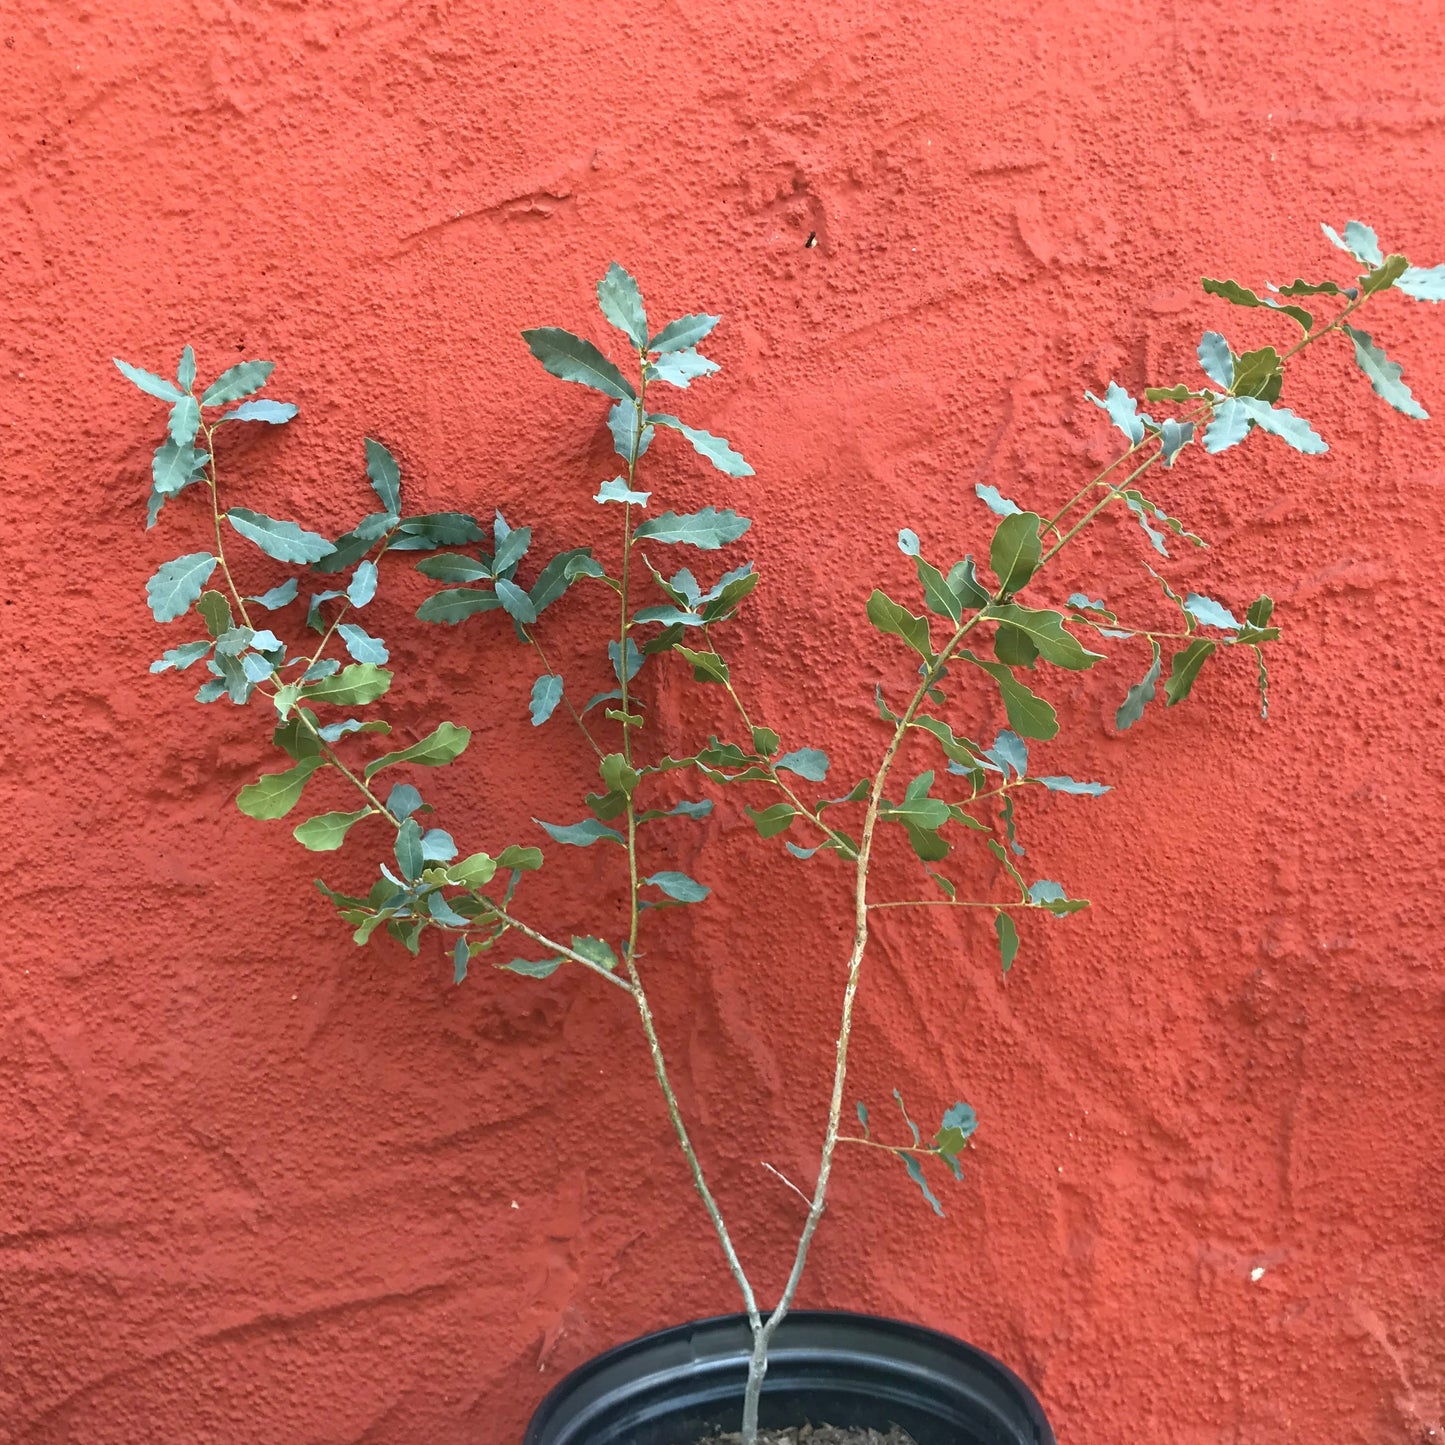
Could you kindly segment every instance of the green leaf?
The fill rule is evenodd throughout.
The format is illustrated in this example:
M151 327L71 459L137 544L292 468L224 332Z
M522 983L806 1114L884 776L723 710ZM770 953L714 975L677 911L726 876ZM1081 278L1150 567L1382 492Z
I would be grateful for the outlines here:
M1188 592L1181 606L1201 625L1226 630L1238 631L1240 625L1229 610L1216 601L1200 594Z
M1147 704L1154 699L1158 680L1162 670L1162 660L1158 642L1151 638L1152 662L1141 682L1130 687L1116 714L1116 728L1126 730L1139 721Z
M710 893L710 888L697 882L684 873L673 871L663 871L654 874L643 880L646 884L658 887L666 896L682 903L693 903L703 901Z
M1282 380L1282 359L1273 346L1244 353L1236 359L1232 392L1237 397L1253 397L1270 403L1278 397Z
M1007 666L981 659L967 649L962 649L959 656L979 667L993 677L999 688L1011 728L1023 737L1046 741L1058 734L1057 714L1050 704L1016 679Z
M1299 452L1313 455L1328 452L1328 445L1307 421L1286 408L1273 406L1254 397L1242 396L1236 401L1248 419L1265 431L1277 436Z
M526 554L530 547L531 537L531 529L527 527L518 527L513 529L509 528L499 539L493 561L493 570L496 575L510 576L511 572ZM498 522L505 527L505 523L498 511L497 516Z
M553 825L538 819L533 819L554 841L571 846L586 847L600 840L608 840L625 847L625 841L619 832L594 819L585 819L575 825Z
M745 810L757 830L760 837L767 839L786 831L795 817L800 815L790 803L777 803L760 810L748 805Z
M1010 499L1003 497L995 487L989 484L975 483L975 493L995 515L1002 517L1020 514L1023 509Z
M275 425L286 424L297 415L298 409L294 404L265 399L246 401L229 411L220 418L220 422L237 421L255 421Z
M117 358L113 358L113 363L127 379L144 392L158 399L173 403L179 400L185 393L169 381Z
M1025 608L1015 603L992 604L985 610L984 616L1012 628L1026 636L1039 655L1052 664L1071 670L1088 670L1104 655L1087 650L1063 625L1063 616L1056 611Z
M649 363L650 378L687 390L691 381L717 372L720 368L718 363L689 348L664 353Z
M176 619L188 611L200 596L205 584L217 565L217 560L210 552L184 555L162 565L147 582L147 598L155 620L162 623Z
M561 700L563 693L563 679L560 675L545 674L536 680L531 693L530 706L531 721L533 726L539 726L548 720Z
M1445 301L1445 263L1430 268L1408 267L1396 283L1395 289L1414 299L1435 302Z
M498 578L494 584L496 598L507 613L519 624L529 625L536 622L536 612L529 596L525 591L514 583L504 578Z
M916 616L894 602L878 589L871 594L867 604L867 616L874 626L882 633L899 637L931 663L934 657L932 650L928 624L925 618Z
M670 322L649 341L648 350L655 352L667 352L694 346L708 335L721 320L720 316L704 314L689 314Z
M449 864L446 870L447 879L457 885L469 889L479 889L491 881L498 869L498 861L482 851L457 862Z
M561 379L581 384L618 399L636 400L636 391L614 364L601 353L595 345L559 328L545 327L522 331L522 336L532 353L549 373Z
M605 575L602 568L591 556L590 548L576 548L559 553L543 567L530 591L529 596L535 612L539 614L563 595L570 585L580 577L597 577Z
M391 731L390 724L381 720L362 721L357 719L347 719L319 728L320 735L325 741L333 743L353 733L379 733L386 734Z
M1353 341L1356 364L1369 380L1374 391L1396 410L1414 419L1428 419L1428 414L1416 400L1402 378L1402 367L1397 363L1391 362L1374 342L1369 334L1345 323L1343 329Z
M971 1137L977 1132L978 1122L976 1113L970 1105L960 1101L951 1106L942 1116L941 1127L934 1135L933 1144L946 1163L953 1164ZM955 1178L960 1176L955 1167Z
M1144 439L1145 432L1143 422L1139 417L1137 401L1127 390L1111 380L1102 399L1091 392L1085 391L1086 398L1107 413L1111 421L1126 437L1135 446Z
M633 490L629 488L624 478L619 476L603 483L594 499L597 503L618 502L645 507L652 493Z
M546 979L556 972L563 962L562 957L553 957L539 961L533 961L517 958L501 966L502 969L524 976L539 979Z
M468 746L472 735L469 729L443 721L430 735L407 748L386 754L368 763L364 770L364 776L368 781L383 768L406 762L428 767L437 767L449 764Z
M1208 377L1218 386L1226 390L1232 387L1234 379L1234 357L1224 337L1214 331L1206 331L1199 342L1197 353L1200 365Z
M257 545L268 556L285 563L309 563L318 561L334 551L333 544L321 535L304 530L290 521L280 521L246 508L232 507L225 514L233 529Z
M396 860L403 877L412 883L419 878L426 861L422 849L420 826L414 818L408 818L402 824L397 834L394 847Z
M629 337L637 348L646 349L649 337L647 319L641 294L635 279L618 263L612 262L596 288L600 309L608 322Z
M394 456L386 446L371 438L365 438L366 469L370 483L380 500L384 510L388 515L399 516L401 509L401 492L399 466Z
M923 588L926 605L936 614L946 617L956 625L961 621L963 608L962 601L936 567L929 563L920 555L915 555L915 566L920 583Z
M373 664L353 664L347 666L338 673L306 684L301 695L307 701L349 706L365 705L384 695L391 685L393 674Z
M1207 293L1217 295L1234 304L1252 308L1259 307L1278 310L1291 316L1308 333L1313 329L1313 318L1308 311L1296 306L1284 305L1263 297L1231 280L1218 280L1204 278L1201 284Z
M697 453L711 462L713 466L728 476L739 478L754 475L753 469L739 453L732 449L726 440L704 431L687 426L674 416L668 414L648 413L647 422L678 432L689 442Z
M751 734L754 748L762 757L772 757L777 751L780 745L780 737L775 731L766 727L752 727Z
M173 440L168 440L156 450L153 460L152 475L154 491L162 497L174 496L190 483L208 459L208 454L188 444L179 444Z
M682 515L669 511L643 521L634 532L635 539L691 545L702 550L715 550L740 538L751 527L751 521L730 510L719 511L709 506L695 513Z
M299 799L307 781L316 770L325 765L325 759L318 755L302 758L294 767L280 773L263 775L258 781L242 788L237 797L237 805L243 813L253 818L264 820L277 819L289 813Z
M417 610L417 617L424 621L454 625L471 616L500 608L502 603L494 591L463 588L455 588L442 591L425 600Z
M350 656L359 663L386 663L389 659L389 652L382 640L371 636L357 624L343 623L337 626L337 633Z
M1188 697L1201 668L1207 660L1216 650L1218 645L1215 640L1199 638L1175 654L1171 664L1171 674L1165 684L1166 706L1173 706Z
M607 755L599 760L599 773L610 792L618 793L625 797L630 797L635 789L640 776L627 761L625 755L619 752Z
M967 556L952 567L946 579L949 590L957 596L965 607L976 608L986 605L990 600L990 595L977 580L975 564L972 556Z
M1391 254L1371 270L1368 275L1361 278L1361 293L1366 296L1388 289L1393 286L1408 269L1408 261L1403 255Z
M243 399L263 387L274 370L274 363L267 361L247 361L228 368L206 389L201 398L201 404L208 407L228 404Z
M1019 943L1016 925L1008 913L1000 911L995 914L994 924L999 946L1002 971L1006 975L1016 959Z
M1308 283L1300 278L1290 284L1277 288L1279 294L1287 296L1295 296L1323 294L1337 296L1341 294L1341 289L1334 281L1326 281L1318 283Z
M473 515L456 512L440 512L404 518L397 526L398 536L390 543L393 550L426 550L434 546L466 545L484 540L485 534ZM372 514L389 525L392 520L381 514ZM378 537L388 528L382 525L377 532ZM333 570L328 566L320 570Z
M775 770L784 770L792 772L811 782L818 783L825 781L829 767L829 759L826 752L815 748L804 748L791 751L778 758L773 765Z
M208 635L214 639L233 629L233 617L229 602L222 593L212 590L203 593L197 604L197 611L201 616L207 628Z
M615 953L609 944L602 940L591 936L573 936L571 942L572 950L609 971L615 971L618 961Z
M1061 884L1051 880L1039 880L1028 887L1028 899L1034 905L1044 909L1057 917L1065 916L1082 910L1088 906L1087 900L1070 899Z
M1040 527L1042 519L1031 511L1003 518L996 530L990 547L990 564L999 581L1001 599L1023 588L1040 565L1041 557Z
M1181 383L1168 387L1145 387L1144 394L1146 401L1151 402L1167 401L1179 403L1186 402L1196 395L1187 385Z
M974 772L980 767L975 747L965 739L959 739L948 725L939 719L920 714L915 716L911 725L929 733L937 739L944 753L960 772Z
M672 650L681 656L692 665L694 679L700 682L709 682L727 684L729 680L729 669L723 659L714 652L706 651L695 651L680 644L674 644Z
M170 440L179 447L188 447L194 442L200 423L200 409L199 404L194 397L187 395L180 398L172 408L168 421L168 433Z
M340 848L348 831L354 824L375 813L375 809L368 807L354 812L334 812L318 815L297 826L292 834L301 845L311 851L334 851Z
M1267 627L1273 614L1274 606L1274 601L1268 594L1264 594L1254 601L1247 610L1246 619L1249 626L1262 629Z

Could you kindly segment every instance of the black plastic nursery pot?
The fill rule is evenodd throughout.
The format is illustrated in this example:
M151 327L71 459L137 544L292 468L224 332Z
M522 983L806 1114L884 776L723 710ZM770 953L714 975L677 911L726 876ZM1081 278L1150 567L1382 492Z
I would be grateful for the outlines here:
M801 1311L787 1316L773 1340L759 1418L764 1429L822 1423L841 1428L905 1429L921 1445L1055 1445L1055 1437L1033 1393L1007 1367L984 1352L939 1332L887 1319L843 1312ZM523 1445L689 1445L712 1434L739 1429L751 1338L744 1316L727 1316L675 1327L627 1343L588 1362L559 1382L534 1414Z

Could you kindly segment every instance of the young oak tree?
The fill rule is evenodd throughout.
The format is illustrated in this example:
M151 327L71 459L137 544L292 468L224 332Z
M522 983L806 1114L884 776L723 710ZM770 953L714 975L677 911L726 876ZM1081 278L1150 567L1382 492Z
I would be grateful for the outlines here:
M977 909L992 920L1003 971L1019 956L1018 914L1068 915L1088 906L1057 881L1023 876L1014 807L1034 788L1093 798L1105 784L1032 772L1027 741L1054 739L1058 716L1045 695L1063 673L1093 669L1109 643L1147 644L1149 666L1119 701L1116 725L1127 730L1162 693L1166 708L1185 701L1205 665L1238 649L1250 653L1267 716L1265 648L1280 637L1267 594L1238 616L1215 598L1176 590L1144 561L1176 616L1166 630L1120 618L1101 596L1051 593L1051 563L1106 510L1124 509L1141 528L1145 555L1206 544L1143 491L1150 472L1174 467L1189 448L1217 455L1261 433L1308 456L1328 450L1315 426L1280 403L1288 364L1313 344L1338 337L1378 396L1409 418L1427 414L1359 316L1383 294L1445 301L1445 265L1414 267L1357 221L1327 238L1356 263L1348 280L1296 281L1258 293L1231 280L1204 279L1204 290L1236 306L1276 312L1288 340L1241 353L1213 330L1197 346L1202 376L1133 394L1113 381L1095 402L1124 439L1117 456L1047 517L980 483L975 492L997 520L985 565L968 555L946 567L927 559L919 533L904 528L897 543L917 571L917 601L899 602L878 589L862 600L870 623L890 642L894 686L875 692L883 748L874 771L838 792L826 750L772 726L747 707L722 650L727 629L760 580L750 561L719 571L707 555L735 546L752 524L732 509L660 510L643 483L650 451L680 440L729 478L753 473L729 442L686 423L658 401L720 370L700 349L721 318L689 313L653 330L633 276L614 263L596 288L602 315L620 335L625 370L587 340L550 326L523 333L528 348L551 375L601 394L620 466L595 494L613 534L600 557L584 545L538 560L529 528L458 512L407 514L397 460L379 441L366 440L366 471L378 505L337 540L222 499L217 453L233 423L287 424L297 408L262 396L273 363L244 361L198 389L193 348L184 347L174 381L117 360L125 377L170 408L165 438L154 454L147 527L173 497L199 496L209 540L159 567L146 587L156 622L186 621L192 636L165 651L152 672L203 670L197 701L256 708L281 758L237 796L241 811L261 821L291 816L316 774L333 773L353 792L354 808L309 816L292 830L302 848L324 854L350 843L376 861L377 878L363 897L319 886L360 945L381 931L416 954L429 935L442 941L459 984L477 959L534 980L571 965L632 998L681 1153L742 1297L754 1340L743 1407L743 1441L753 1445L770 1341L796 1296L840 1144L886 1149L898 1158L933 1211L943 1213L926 1168L961 1178L960 1158L978 1122L967 1103L951 1104L927 1140L895 1091L905 1136L875 1139L865 1104L856 1103L857 1134L843 1127L851 1023L875 911L919 907ZM701 791L741 789L755 829L803 862L824 854L854 910L817 1177L784 1289L770 1309L761 1303L704 1173L673 1089L640 964L642 930L666 926L668 908L704 904L710 887L657 861L654 830L708 815L713 799L657 804L670 773L694 776ZM424 800L415 769L445 767L468 747L470 730L447 720L410 745L389 749L377 704L393 685L389 647L359 621L378 590L381 563L400 565L407 553L440 588L419 607L421 621L457 625L475 618L493 643L508 631L532 659L531 725L542 728L561 710L596 757L599 782L576 821L537 823L557 847L616 849L611 884L627 902L626 930L615 938L534 915L518 899L521 880L545 861L533 839L465 853ZM547 611L576 585L596 592L615 686L583 699L544 647ZM647 666L680 668L737 715L726 736L681 742L652 728L639 676ZM918 861L921 898L875 898L869 873L880 829L897 829ZM959 708L955 682L966 674L989 679L1009 724L986 747ZM984 898L962 897L949 860L972 845L992 856L997 881ZM246 592L236 556L253 548L296 571L266 591ZM276 613L294 620L284 640L271 626ZM657 565L674 548L698 563Z

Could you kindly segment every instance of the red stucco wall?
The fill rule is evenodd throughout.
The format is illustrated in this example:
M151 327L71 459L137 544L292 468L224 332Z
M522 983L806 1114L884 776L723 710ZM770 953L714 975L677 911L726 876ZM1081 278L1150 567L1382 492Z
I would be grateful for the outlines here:
M729 499L754 518L763 599L733 649L747 688L796 745L830 739L841 775L879 746L872 681L905 671L862 620L868 586L907 575L892 536L906 523L953 556L988 535L975 480L1042 504L1067 495L1109 440L1082 389L1185 366L1205 325L1254 341L1272 333L1197 291L1206 271L1262 283L1334 264L1317 222L1358 215L1423 263L1445 259L1445 51L1438 4L891 4L186 3L49 1L3 18L3 382L6 901L0 1015L0 1438L41 1445L511 1442L558 1373L620 1338L736 1302L673 1151L626 998L565 973L544 984L482 973L458 990L435 951L355 950L310 886L316 860L232 803L267 752L254 713L191 705L186 682L145 673L163 644L142 594L157 563L205 543L197 511L175 504L147 535L142 498L159 412L111 370L112 354L160 368L190 339L211 373L241 356L270 356L302 419L233 449L256 506L337 530L365 508L361 435L393 443L415 500L506 511L558 546L593 536L608 452L600 403L541 374L516 334L538 322L596 330L589 288L612 257L633 266L659 311L719 309L722 376L689 397L693 419L734 437L758 471L735 485L669 461L653 485L680 503ZM1439 1438L1445 1387L1445 998L1440 950L1440 512L1445 500L1445 429L1388 412L1335 355L1309 359L1297 401L1334 443L1316 462L1259 438L1219 462L1190 454L1160 489L1216 546L1167 570L1238 607L1271 584L1281 602L1272 722L1253 717L1247 667L1210 672L1193 701L1120 740L1108 720L1140 657L1053 686L1065 728L1050 767L1115 783L1107 798L1035 803L1025 824L1033 864L1096 902L1080 920L1031 926L1006 985L985 927L892 918L882 927L861 1010L856 1092L883 1103L896 1083L920 1114L964 1096L984 1118L969 1177L934 1220L891 1160L846 1156L803 1302L887 1311L958 1331L1012 1361L1076 1445L1372 1445ZM802 1206L760 1163L807 1180L815 1158L847 906L832 870L779 857L726 802L681 858L718 891L649 956L662 1025L721 1195L770 1291ZM591 771L581 750L545 751L524 720L531 674L496 627L421 630L409 567L369 616L404 661L391 715L406 738L447 717L479 728L468 756L430 788L461 835L473 799L490 800L476 842L523 836L527 816L573 817ZM1445 412L1445 310L1386 300L1377 327L1428 408ZM616 876L600 849L568 860L600 888ZM573 605L563 652L582 648L586 609Z

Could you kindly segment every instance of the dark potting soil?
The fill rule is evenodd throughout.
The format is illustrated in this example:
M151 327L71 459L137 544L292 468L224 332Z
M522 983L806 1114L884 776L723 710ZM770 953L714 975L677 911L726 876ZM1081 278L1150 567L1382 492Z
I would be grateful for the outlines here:
M759 1445L915 1445L913 1438L901 1429L895 1426L886 1434L870 1428L860 1429L805 1425L777 1430L764 1430L759 1432ZM734 1432L696 1441L695 1445L740 1445L742 1437L740 1433ZM679 1442L679 1445L694 1445L695 1442Z

